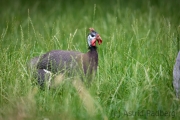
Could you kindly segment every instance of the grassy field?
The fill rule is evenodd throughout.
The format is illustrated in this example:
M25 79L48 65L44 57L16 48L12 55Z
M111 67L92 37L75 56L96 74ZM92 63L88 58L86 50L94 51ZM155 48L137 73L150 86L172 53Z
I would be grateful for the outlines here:
M136 119L158 119L179 120L180 116L180 101L176 98L174 90L172 86L172 71L179 48L180 26L180 14L179 10L180 2L177 0L168 1L170 0L138 0L96 1L78 1L68 0L65 2L56 0L54 1L18 0L14 1L8 0L2 0L0 3L0 88L0 119L5 120L29 120L33 119L40 120L61 120L59 119L77 120L86 119L93 120ZM80 82L78 78L67 79L55 89L49 89L41 90L31 82L35 79L28 71L26 65L29 59L33 57L54 49L74 50L76 51L87 52L87 46L86 39L89 27L95 28L102 38L104 43L98 46L99 60L99 65L96 77L94 78L90 87L87 87Z

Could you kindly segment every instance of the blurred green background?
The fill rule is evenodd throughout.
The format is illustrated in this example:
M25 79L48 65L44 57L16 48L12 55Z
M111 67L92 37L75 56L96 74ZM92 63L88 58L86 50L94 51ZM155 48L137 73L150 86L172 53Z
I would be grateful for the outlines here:
M1 0L0 3L0 89L0 119L38 119L42 120L59 119L129 119L175 119L179 120L180 102L176 97L172 84L173 79L172 74L173 68L177 54L179 50L180 22L180 14L179 10L180 4L180 0L114 0L110 1L106 0L83 0L79 1L71 0ZM52 89L39 90L36 86L32 84L33 76L27 72L26 63L33 57L55 49L74 50L76 51L87 52L87 46L86 39L89 27L93 27L101 36L104 42L100 47L98 44L99 61L99 65L96 78L92 82L91 87L84 87L86 96L80 96L72 82L74 80L65 82L56 89ZM161 111L169 113L168 115L149 115L145 113L149 110L155 112ZM89 110L87 104L92 104L94 110ZM139 111L145 111L142 116L137 114ZM86 102L82 101L87 97L91 100ZM127 111L129 114L125 114Z

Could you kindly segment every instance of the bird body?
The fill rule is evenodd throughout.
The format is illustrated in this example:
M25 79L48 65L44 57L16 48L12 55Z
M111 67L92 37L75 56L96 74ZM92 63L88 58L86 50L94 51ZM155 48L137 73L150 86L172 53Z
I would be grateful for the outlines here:
M37 69L45 69L52 72L52 73L63 72L65 70L73 69L76 65L76 62L75 62L78 56L80 56L81 53L80 52L70 51L58 50L55 50L51 51L41 56L37 65Z
M176 94L177 98L179 98L180 96L180 50L177 56L176 61L176 62L174 66L173 73L173 84Z
M91 78L93 74L97 71L98 61L98 55L96 46L96 42L97 40L100 45L102 43L102 39L101 38L97 32L95 32L93 28L90 28L91 33L88 36L88 42L89 50L87 53L83 53L76 51L57 50L53 50L46 53L41 56L36 57L32 59L31 58L30 64L32 67L36 69L36 75L38 79L38 83L41 85L45 81L46 75L48 79L50 75L50 73L56 74L61 73L68 73L68 75L73 75L82 73L90 78Z

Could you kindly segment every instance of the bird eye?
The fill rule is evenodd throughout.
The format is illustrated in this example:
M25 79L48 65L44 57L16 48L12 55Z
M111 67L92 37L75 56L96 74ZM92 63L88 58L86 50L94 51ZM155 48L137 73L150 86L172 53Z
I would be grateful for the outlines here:
M94 37L96 35L91 34L91 37Z

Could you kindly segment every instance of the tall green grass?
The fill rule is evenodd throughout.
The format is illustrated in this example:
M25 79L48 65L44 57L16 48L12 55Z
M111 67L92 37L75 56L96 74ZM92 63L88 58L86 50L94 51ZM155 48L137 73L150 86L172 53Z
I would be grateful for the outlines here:
M180 17L179 8L180 3L178 0L168 1L169 0L162 1L158 0L140 1L121 0L113 1L66 1L23 1L17 0L16 2L10 1L1 1L0 10L1 17L0 22L0 34L1 32L0 42L0 119L38 119L42 120L61 119L137 119L179 119L180 108L179 106L180 102L175 96L174 90L172 86L172 71L176 56L179 49ZM103 40L103 44L98 46L99 60L99 65L96 77L94 78L90 87L87 87L77 80L79 78L65 78L64 82L55 89L50 89L40 90L37 86L32 83L34 79L31 73L28 72L26 65L29 59L33 57L55 49L73 50L78 51L87 52L87 46L86 39L89 27L94 27L101 36Z

